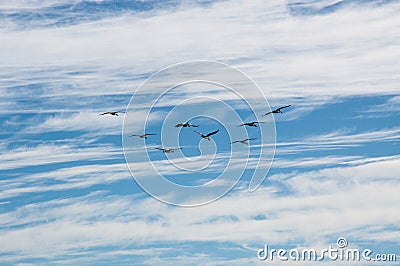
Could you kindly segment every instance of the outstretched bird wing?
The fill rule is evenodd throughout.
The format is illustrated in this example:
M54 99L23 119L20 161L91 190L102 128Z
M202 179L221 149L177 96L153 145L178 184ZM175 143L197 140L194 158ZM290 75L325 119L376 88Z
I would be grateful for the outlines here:
M210 137L210 136L215 134L219 132L219 128L218 130L212 132L204 136L206 137Z
M158 135L156 134L150 133L147 133L143 135L145 136Z
M264 116L274 113L271 111L269 113L268 111L265 115L264 113Z
M290 107L292 105L289 105L281 107L275 110L279 111L277 110L282 110L282 109Z
M158 148L158 147L154 149L164 151L167 149L162 148Z
M177 124L176 123L175 127L180 127L184 125L181 123Z

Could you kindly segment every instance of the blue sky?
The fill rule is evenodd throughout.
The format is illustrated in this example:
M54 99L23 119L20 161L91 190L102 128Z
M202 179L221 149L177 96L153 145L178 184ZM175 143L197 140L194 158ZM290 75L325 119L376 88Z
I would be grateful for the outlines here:
M335 244L338 237L346 237L350 247L371 248L377 253L395 253L399 256L400 216L398 209L400 182L398 171L400 164L400 66L397 61L400 56L400 4L396 1L241 1L101 1L60 0L0 2L0 265L44 265L56 263L86 265L194 265L242 265L267 264L257 259L257 250L266 244L278 248L325 248ZM276 152L268 177L256 192L247 192L250 175L256 166L250 162L246 172L235 188L218 201L196 208L173 207L152 198L133 180L124 157L122 131L124 117L98 116L103 111L125 110L134 92L151 75L170 65L191 60L211 60L231 65L251 77L267 98L271 108L291 104L284 114L275 114ZM226 125L202 117L192 120L202 126L197 129L206 133L220 127L221 132L214 137L215 142L203 142L191 129L183 129L179 137L184 155L195 160L190 163L180 161L180 153L171 154L172 161L194 168L205 164L216 148L216 159L205 172L183 173L169 164L165 155L151 148L163 145L160 135L147 139L150 157L169 179L185 185L196 185L206 182L222 172L229 157L230 146L224 126L236 127L228 111L214 102L203 99L201 103L188 103L189 108L216 111ZM240 117L246 119L252 113L226 90L204 84L173 93L154 111L148 132L160 133L163 121L182 122L186 111L176 112L167 121L164 114L192 96L213 97L224 100ZM127 122L134 133L142 133L143 106L139 106ZM134 174L146 176L150 173L140 156L134 156L131 169ZM259 138L251 143L250 155L266 145L260 139L257 131L249 129L248 134ZM243 157L237 155L248 148L239 144L232 158L235 168L243 166ZM130 148L142 148L142 139L131 139ZM256 106L258 116L267 110L268 106ZM325 261L325 265L342 265L338 262ZM249 90L248 99L258 98ZM146 94L135 96L145 100Z

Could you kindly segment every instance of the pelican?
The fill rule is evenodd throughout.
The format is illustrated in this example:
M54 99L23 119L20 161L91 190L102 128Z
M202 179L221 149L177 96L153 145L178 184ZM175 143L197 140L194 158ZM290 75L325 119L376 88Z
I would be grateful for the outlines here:
M282 113L281 109L282 111L282 109L290 107L292 105L288 105L286 106L280 107L272 111L268 112L265 114L264 115L264 116L267 115L275 113Z
M199 132L195 131L193 131L201 136L201 138L211 141L210 136L215 134L219 132L219 128L218 130L212 132L205 135Z
M118 116L119 113L124 113L126 112L118 111L114 111L110 112L105 112L99 115L105 115L110 114L108 115Z
M164 152L165 153L172 153L176 150L179 150L183 148L172 148L168 149L164 148L155 148L156 150L160 150Z
M231 142L231 144L237 143L241 142L240 143L248 145L248 141L257 139L255 138L246 138L248 139L240 140L239 140Z
M250 122L239 125L239 127L242 126L246 126L257 127L257 124L264 123L266 122L261 122L253 121L255 122Z
M175 125L175 127L198 127L198 125L193 125L188 123L190 122L185 122L187 123L180 123Z
M158 134L154 134L146 133L141 135L135 134L133 134L128 137L135 137L135 136L143 139L147 139L147 136L156 135Z

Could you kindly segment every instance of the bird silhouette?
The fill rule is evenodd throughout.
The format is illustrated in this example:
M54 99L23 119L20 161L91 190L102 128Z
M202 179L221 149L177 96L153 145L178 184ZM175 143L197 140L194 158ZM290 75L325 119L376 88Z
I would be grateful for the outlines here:
M110 112L106 112L99 114L102 115L107 115L108 114L114 116L118 116L119 113L124 113L126 112L118 111L114 111Z
M238 127L242 126L246 126L257 127L257 124L264 123L266 122L261 122L253 121L255 122L250 122L239 125Z
M198 127L198 125L189 124L189 122L185 122L187 123L180 123L175 125L175 127Z
M218 130L212 132L205 135L199 132L195 131L193 131L201 136L201 138L211 141L209 140L211 140L210 137L211 136L219 132L219 128Z
M134 136L139 137L143 139L147 139L147 136L156 135L158 134L156 134L146 133L141 135L139 134L133 134L129 136L132 137L136 137Z
M183 148L172 148L168 149L164 148L154 148L157 150L163 151L165 153L172 153L176 150L179 150Z
M287 108L291 106L292 105L288 105L286 106L280 107L272 111L268 112L265 114L264 115L264 116L267 115L275 113L282 113L282 111L280 110Z
M257 139L255 138L246 138L248 139L240 140L239 140L231 142L231 144L237 143L241 142L240 143L248 145L248 141Z

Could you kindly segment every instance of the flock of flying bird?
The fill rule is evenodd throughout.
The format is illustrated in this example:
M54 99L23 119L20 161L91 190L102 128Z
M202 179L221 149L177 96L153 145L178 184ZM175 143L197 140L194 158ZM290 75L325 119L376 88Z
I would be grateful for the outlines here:
M194 131L194 132L198 134L200 137L209 141L211 140L211 136L216 134L219 132L219 128L218 130L206 134L200 133L202 132ZM284 109L289 107L292 105L288 105L277 108L263 115L265 116L271 114L273 114L282 113L282 109ZM238 126L238 127L245 126L253 127L257 127L257 124L264 123L266 122L252 121L254 122L250 122L244 123ZM138 137L143 139L147 139L148 136L158 135L157 134L147 133L143 134L133 134L129 136L132 137ZM183 148L156 148L154 149L162 151L165 153L170 153ZM237 143L241 143L247 145L248 145L248 141L254 140L257 138L248 138L246 139L233 141L231 144ZM194 125L187 122L185 123L180 123L175 125L175 127L199 127L198 125ZM106 112L99 114L102 115L107 115L118 116L119 113L126 113L122 111L113 111L111 112Z

